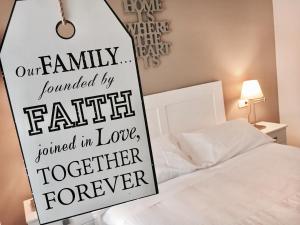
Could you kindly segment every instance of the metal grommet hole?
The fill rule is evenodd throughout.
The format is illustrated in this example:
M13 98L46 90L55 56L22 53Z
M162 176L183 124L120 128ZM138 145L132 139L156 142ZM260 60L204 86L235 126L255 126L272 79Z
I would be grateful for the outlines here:
M57 26L56 27L56 31L58 36L63 39L70 39L75 35L75 31L76 31L75 27L73 23L67 20L66 20L64 24L63 21L58 22Z

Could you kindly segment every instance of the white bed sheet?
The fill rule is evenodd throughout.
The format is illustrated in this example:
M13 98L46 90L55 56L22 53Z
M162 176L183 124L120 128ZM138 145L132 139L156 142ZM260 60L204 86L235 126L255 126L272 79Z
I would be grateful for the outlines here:
M274 144L267 144L212 168L198 171L169 181L159 186L160 194L156 196L117 206L110 209L103 215L103 222L107 225L300 225L300 149L282 145Z

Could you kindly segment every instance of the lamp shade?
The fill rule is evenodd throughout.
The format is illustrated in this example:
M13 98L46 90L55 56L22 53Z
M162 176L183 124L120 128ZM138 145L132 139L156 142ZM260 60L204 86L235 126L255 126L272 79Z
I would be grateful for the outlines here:
M241 95L241 99L248 100L256 100L264 98L264 95L261 89L259 82L256 80L250 80L243 82L243 83Z

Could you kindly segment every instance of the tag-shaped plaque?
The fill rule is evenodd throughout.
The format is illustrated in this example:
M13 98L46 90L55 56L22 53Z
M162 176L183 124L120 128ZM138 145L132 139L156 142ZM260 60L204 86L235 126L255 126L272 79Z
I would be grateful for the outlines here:
M64 36L61 32L61 16L57 0L24 0L16 1L1 51L1 60L8 94L36 206L39 219L41 224L52 222L137 199L158 193L142 94L132 39L122 24L104 0L64 0L66 25L70 31Z

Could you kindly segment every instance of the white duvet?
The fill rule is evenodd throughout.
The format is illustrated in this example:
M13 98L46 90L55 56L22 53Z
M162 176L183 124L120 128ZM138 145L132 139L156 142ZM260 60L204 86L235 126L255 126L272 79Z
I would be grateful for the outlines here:
M152 197L136 201L111 208L102 217L104 224L109 225L300 225L300 149L290 147L276 144L268 144L236 157L210 169L201 170L169 181L159 186L160 194Z

